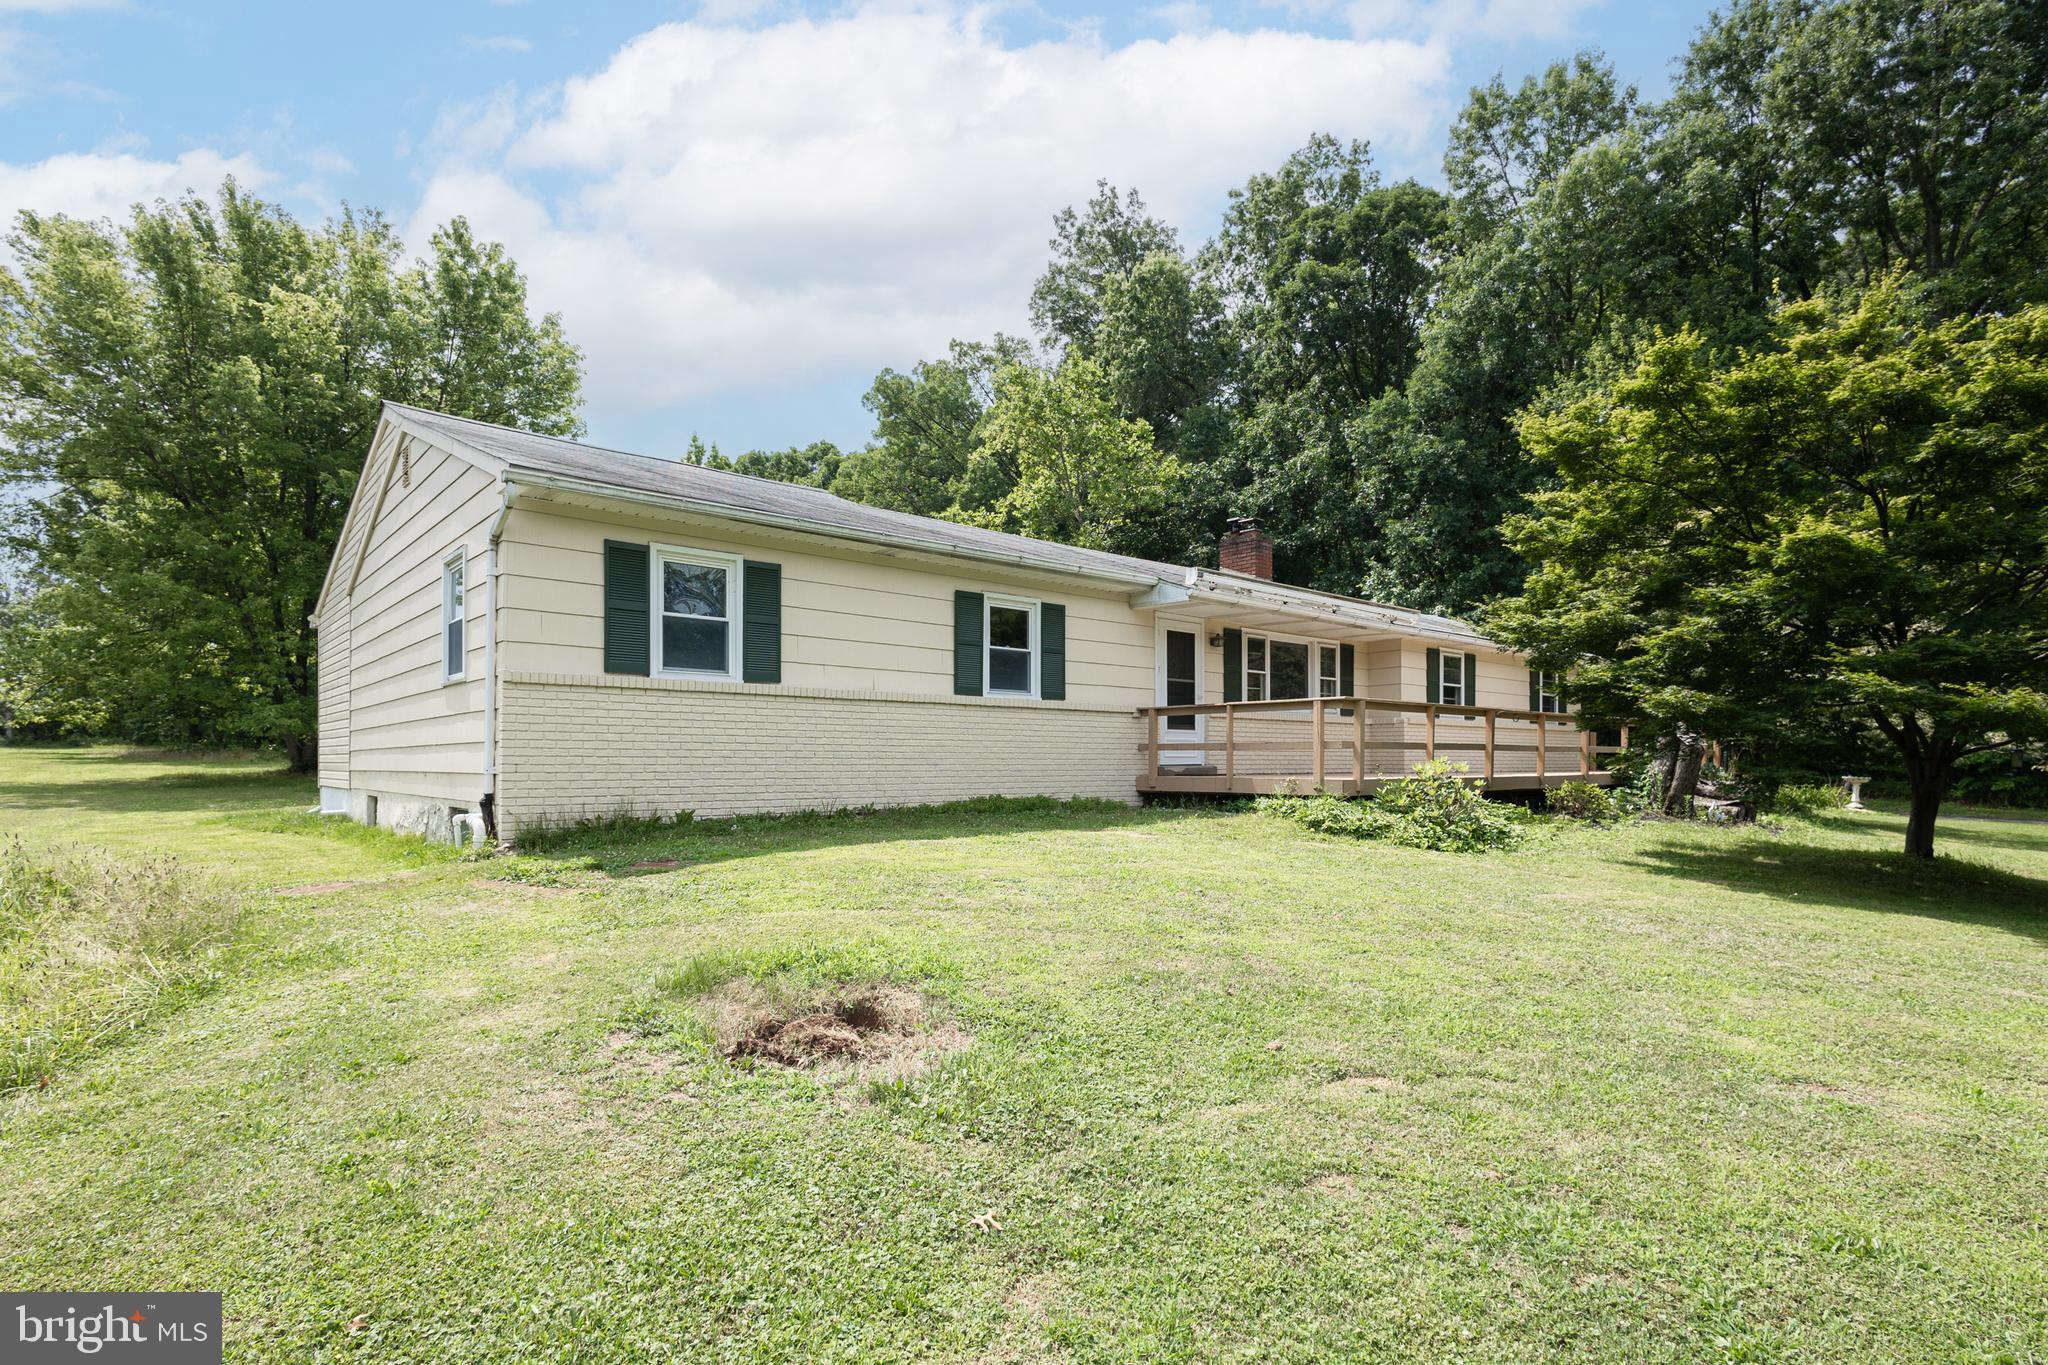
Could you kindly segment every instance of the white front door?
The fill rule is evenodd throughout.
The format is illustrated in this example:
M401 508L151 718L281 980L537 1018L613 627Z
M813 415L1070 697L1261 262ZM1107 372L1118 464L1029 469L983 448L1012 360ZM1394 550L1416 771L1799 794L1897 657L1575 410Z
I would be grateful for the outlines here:
M1203 699L1201 624L1161 621L1157 644L1157 672L1158 702L1163 705L1198 705ZM1170 747L1175 739L1198 744L1207 736L1206 717L1198 715L1166 716L1161 723L1161 763L1167 765L1197 765L1209 762L1209 756L1202 748L1176 749Z

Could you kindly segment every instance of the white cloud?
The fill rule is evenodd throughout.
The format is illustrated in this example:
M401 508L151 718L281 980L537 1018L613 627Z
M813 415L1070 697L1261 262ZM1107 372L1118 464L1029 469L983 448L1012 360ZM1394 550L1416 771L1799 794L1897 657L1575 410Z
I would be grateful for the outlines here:
M210 195L229 174L246 187L260 187L272 177L251 155L226 156L210 149L199 149L167 161L123 151L60 154L32 164L0 163L0 221L10 226L19 210L125 222L134 203L176 198L189 190Z
M502 239L531 277L536 305L562 311L571 336L587 348L590 397L598 407L642 411L717 393L791 386L827 373L866 372L938 353L948 338L1022 329L1028 286L1045 261L1052 214L1088 198L1098 177L1135 188L1192 243L1211 233L1226 190L1325 131L1414 152L1444 116L1449 55L1440 43L1208 31L1113 46L1086 28L1059 40L1008 47L978 14L880 5L752 28L695 22L664 25L626 44L600 72L570 80L538 108L504 95L448 121L409 238L423 245L430 226L462 212L480 232Z
M1209 29L1212 25L1212 14L1209 6L1190 0L1172 0L1172 2L1160 5L1150 11L1150 17L1169 29L1176 31L1199 32Z
M460 41L465 50L478 53L519 54L530 52L533 48L533 43L524 37L508 34L483 36L465 35Z
M1367 38L1395 35L1446 41L1482 37L1496 40L1555 39L1571 34L1582 11L1604 5L1608 0L1261 0L1264 8L1282 12L1292 19L1324 19L1336 13L1356 37Z

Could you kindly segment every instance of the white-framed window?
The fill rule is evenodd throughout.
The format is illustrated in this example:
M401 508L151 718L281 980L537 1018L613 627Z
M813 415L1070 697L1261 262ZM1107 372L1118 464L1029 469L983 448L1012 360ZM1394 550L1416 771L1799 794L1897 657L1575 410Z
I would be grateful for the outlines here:
M1335 697L1341 694L1340 650L1335 644L1321 643L1316 646L1318 663L1317 674L1317 695L1321 697Z
M1553 672L1539 671L1535 674L1536 682L1537 710L1544 712L1562 712L1564 708L1561 702L1560 689L1561 675Z
M1466 677L1466 658L1464 654L1445 650L1440 657L1440 703L1447 705L1471 705L1471 690L1473 680Z
M742 561L740 556L679 547L657 546L651 556L654 576L653 657L660 675L728 680L738 679L740 666L739 622L742 618Z
M1244 637L1243 678L1242 696L1249 701L1296 699L1307 699L1313 695L1336 695L1338 647L1306 640L1246 633ZM1329 689L1324 691L1321 681L1325 662L1330 680ZM1329 653L1326 661L1319 657L1322 650Z
M989 594L984 596L984 692L990 696L1037 697L1039 689L1040 605L1037 601Z
M444 683L459 680L465 676L467 654L465 592L466 547L457 547L443 561L441 627Z

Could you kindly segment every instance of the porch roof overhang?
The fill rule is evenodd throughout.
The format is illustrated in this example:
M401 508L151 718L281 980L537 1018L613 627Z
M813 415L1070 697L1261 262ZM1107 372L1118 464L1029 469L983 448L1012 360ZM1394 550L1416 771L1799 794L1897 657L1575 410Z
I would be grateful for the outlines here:
M1417 638L1464 647L1501 648L1472 627L1454 619L1218 570L1191 569L1182 583L1161 583L1128 599L1138 609L1182 609L1203 619L1240 628L1363 640Z

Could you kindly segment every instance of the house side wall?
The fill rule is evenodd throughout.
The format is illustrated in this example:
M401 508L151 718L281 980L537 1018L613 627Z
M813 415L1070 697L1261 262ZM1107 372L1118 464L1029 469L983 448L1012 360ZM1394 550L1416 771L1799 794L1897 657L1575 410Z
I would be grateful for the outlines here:
M445 837L449 806L474 809L482 793L484 758L483 607L486 539L500 505L494 477L467 460L422 442L411 441L407 472L394 454L381 511L366 528L367 548L346 605L349 648L347 731L350 814L367 819L369 796L377 797L377 823ZM443 559L459 545L466 553L466 665L461 681L444 682L441 632ZM377 489L366 487L357 496L377 496Z
M517 507L506 521L500 585L500 671L602 675L602 544L609 538L739 554L781 565L783 687L953 697L954 593L958 590L1013 594L1060 603L1066 607L1067 701L1085 705L1125 709L1151 704L1154 696L1153 621L1112 591L1084 586L1077 580L1006 578L971 564L940 568L916 566L852 546L842 550L708 526Z
M318 778L324 808L335 795L345 802L351 779L351 747L350 728L352 688L351 601L348 580L372 521L370 511L388 471L392 443L384 440L375 441L363 467L335 556L331 562L316 625L316 703Z
M685 680L511 673L504 675L498 802L500 829L513 838L524 828L610 815L665 816L688 810L699 816L938 803L985 795L1078 797L1135 802L1139 721L1128 709L1056 704L690 682Z
M316 665L317 675L317 728L318 784L323 790L323 805L328 792L346 792L350 785L350 679L351 675L350 620L347 597L338 596L330 601L318 624Z

